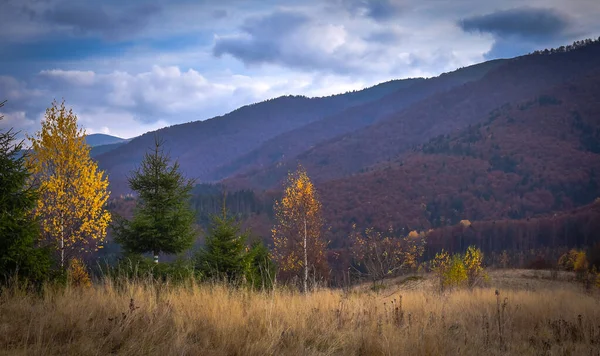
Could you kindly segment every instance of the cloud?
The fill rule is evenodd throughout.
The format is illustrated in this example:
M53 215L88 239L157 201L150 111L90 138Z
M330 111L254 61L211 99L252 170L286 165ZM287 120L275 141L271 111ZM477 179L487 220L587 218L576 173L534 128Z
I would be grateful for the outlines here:
M340 6L346 9L351 14L354 16L360 16L369 18L376 21L386 21L394 18L401 13L402 8L396 1L392 0L335 0L331 3L336 6Z
M469 17L458 22L459 26L465 31L491 34L495 40L491 50L485 54L486 58L510 57L520 55L547 46L551 47L557 43L566 41L567 34L571 26L571 22L565 14L554 9L523 7L500 11L484 15Z
M152 17L160 12L161 8L154 4L141 4L130 7L113 6L113 7L104 6L99 2L83 2L71 3L63 2L51 9L47 10L43 13L43 19L51 23L68 27L74 34L81 35L98 34L107 39L120 39L131 36L146 26Z
M500 11L485 15L471 17L458 22L462 29L466 31L477 31L492 34L502 38L506 37L515 36L525 38L543 38L559 36L568 28L569 22L566 16L553 9L531 8L526 7Z
M289 11L276 11L265 16L249 18L240 28L242 33L223 36L216 36L213 51L214 56L221 57L226 54L241 61L249 67L253 67L263 64L273 64L288 68L314 72L318 71L346 75L350 73L365 73L385 70L395 59L386 58L383 54L385 50L381 45L384 41L380 34L380 43L368 43L358 31L353 31L340 21L331 21L316 19L301 12ZM387 45L393 37L387 37Z

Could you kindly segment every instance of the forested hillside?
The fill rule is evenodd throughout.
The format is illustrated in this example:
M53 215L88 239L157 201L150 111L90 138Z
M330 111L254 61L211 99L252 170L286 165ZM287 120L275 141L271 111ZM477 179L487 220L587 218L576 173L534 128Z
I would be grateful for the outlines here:
M495 60L471 66L425 80L414 80L411 85L400 89L377 100L371 101L361 105L353 106L341 112L286 132L274 137L250 152L218 168L213 175L214 180L220 179L249 171L253 169L258 170L266 168L274 164L289 162L303 152L320 143L344 134L347 134L370 125L427 97L481 78L489 71L503 64L506 60Z
M588 204L600 195L600 75L597 73L583 76L550 90L544 90L527 100L506 104L490 112L484 121L453 134L441 135L415 148L410 152L370 168L368 172L320 184L326 211L335 229L344 229L353 222L363 225L374 225L380 228L408 226L412 229L423 229L454 224L463 219L480 220L511 218L517 219Z
M600 69L600 42L594 42L567 52L557 52L550 54L536 54L516 58L492 70L479 80L467 83L446 92L433 95L391 115L384 119L365 128L316 145L294 158L267 168L247 173L229 180L231 186L265 188L276 187L288 171L294 168L298 161L305 165L316 181L324 181L354 174L378 162L390 159L436 136L449 134L487 120L488 114L493 110L507 103L516 103L531 97L532 93L540 92Z
M115 193L119 194L128 192L125 175L140 162L146 149L151 146L156 134L165 140L165 148L173 159L178 159L184 172L189 176L204 181L213 169L250 151L272 137L338 112L355 105L378 99L392 92L411 85L420 79L406 79L386 82L360 91L320 98L309 98L301 96L285 96L246 106L225 115L206 120L171 126L139 136L128 143L96 157L101 168L107 171L111 179L111 190Z

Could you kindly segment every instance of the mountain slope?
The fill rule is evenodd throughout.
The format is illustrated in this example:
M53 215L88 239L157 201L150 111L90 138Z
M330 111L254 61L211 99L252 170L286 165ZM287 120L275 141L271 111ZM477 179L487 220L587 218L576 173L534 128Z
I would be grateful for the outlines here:
M485 120L491 110L505 103L517 101L528 97L533 93L546 89L595 69L600 69L600 43L597 42L569 52L562 52L549 55L528 55L511 60L486 74L482 79L459 86L446 92L433 95L365 128L316 145L295 158L261 170L257 170L226 180L230 186L266 188L276 186L281 182L288 171L294 169L298 160L303 164L315 180L322 181L343 177L356 173L377 162L384 161L404 152L411 147L441 134L448 134Z
M505 60L494 60L464 68L432 78L426 80L414 81L412 85L400 89L377 100L360 105L351 107L341 112L293 130L285 132L267 141L259 147L235 160L220 167L213 173L212 178L217 180L253 169L260 169L275 163L293 158L316 144L370 125L386 116L403 109L416 102L436 93L445 91L471 81L477 80L484 76L488 71L501 65Z
M118 143L122 143L127 141L127 139L123 139L118 137L104 134L89 134L91 135L86 135L86 142L89 146L94 147L104 145L114 144Z
M125 176L140 162L147 149L152 146L155 133L165 140L165 147L173 159L178 159L184 173L191 177L206 181L208 173L218 166L250 151L272 137L281 133L304 125L343 110L351 106L377 99L401 88L411 85L414 80L397 80L384 83L360 91L320 98L310 98L298 96L286 96L243 107L228 114L203 121L198 121L169 127L137 137L128 143L97 157L100 168L108 172L110 178L112 191L118 193L126 192Z
M600 196L600 70L572 80L554 88L540 91L528 100L504 105L491 113L487 120L450 135L441 135L418 147L414 151L387 162L371 167L370 171L352 176L319 184L327 220L332 223L334 231L344 231L355 222L360 226L374 226L384 229L392 225L396 228L424 229L454 224L461 220L518 219L572 208L590 203Z

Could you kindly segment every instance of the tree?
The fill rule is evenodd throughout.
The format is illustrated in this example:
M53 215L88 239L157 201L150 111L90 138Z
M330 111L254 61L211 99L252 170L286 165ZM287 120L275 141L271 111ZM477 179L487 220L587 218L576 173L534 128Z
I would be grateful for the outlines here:
M415 231L411 231L408 236L402 238L394 237L392 229L386 234L378 232L371 228L367 228L364 234L356 231L351 234L352 254L359 267L362 267L367 275L372 278L373 282L377 280L382 280L386 277L397 275L400 271L417 267L418 259L423 255L424 249L424 234L420 234Z
M54 100L52 106L46 110L41 130L36 133L34 137L30 137L32 152L27 162L31 168L34 179L39 186L40 195L35 212L40 221L43 237L52 243L60 253L60 267L65 268L65 260L84 251L97 250L106 236L106 230L112 216L106 209L106 203L109 197L107 178L90 157L90 148L85 141L85 131L77 126L77 117L71 109L67 110L64 101L60 105Z
M25 165L25 158L22 154L22 142L16 142L16 133L10 129L6 131L0 131L0 280L16 275L35 280L42 280L45 276L50 264L49 254L46 249L37 248L36 244L40 233L39 226L34 218L33 213L38 195L36 190L28 184L30 179L30 174ZM4 102L0 102L0 108L4 106ZM4 117L0 116L0 121Z
M263 290L272 288L276 272L276 267L271 258L268 248L260 241L255 241L251 246L248 253L249 267L246 279L255 289L263 289Z
M223 279L230 282L240 281L249 267L249 262L246 245L247 233L241 231L240 225L232 217L228 217L224 206L222 216L213 215L211 223L204 247L199 253L197 257L197 267L206 277L214 279Z
M163 152L163 142L156 136L154 150L146 154L139 167L134 171L132 176L128 179L129 187L138 194L133 218L131 221L118 217L113 228L116 241L122 245L127 252L134 253L153 253L155 263L158 263L159 253L165 253L170 254L179 253L191 247L196 235L195 222L195 215L190 205L191 191L193 187L193 180L186 179L180 171L178 162L170 163L170 158Z
M276 201L274 208L276 216L276 224L271 231L274 243L274 256L281 270L285 273L297 276L303 271L302 281L304 293L308 292L308 285L309 271L312 271L315 280L324 276L327 270L327 263L325 255L326 243L322 237L323 221L320 202L313 184L302 166L298 166L297 172L289 173L284 190L284 195L280 201Z

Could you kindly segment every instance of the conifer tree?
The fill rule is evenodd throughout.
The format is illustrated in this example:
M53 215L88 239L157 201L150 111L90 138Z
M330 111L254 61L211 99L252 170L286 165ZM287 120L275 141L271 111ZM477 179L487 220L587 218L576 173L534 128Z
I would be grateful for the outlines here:
M246 247L247 233L241 231L240 224L232 217L228 217L226 209L223 205L223 211L221 215L213 215L204 247L198 255L197 260L198 269L203 272L204 276L214 279L223 279L227 281L233 282L241 280L249 268L249 260Z
M246 273L246 280L256 289L269 289L273 286L276 274L276 267L271 257L269 250L261 241L257 240L252 243L248 253L249 267L248 271Z
M165 253L170 254L179 253L191 247L196 235L195 222L195 214L190 205L191 191L193 187L193 180L186 179L179 170L179 165L177 161L171 164L170 159L163 151L163 142L156 137L154 150L146 154L140 166L136 169L128 180L130 188L138 194L133 219L129 221L118 217L114 227L115 239L129 253L153 253L155 263L158 263L159 253Z
M22 154L22 142L16 142L16 133L10 129L6 131L0 131L0 281L15 275L36 280L40 280L44 278L50 263L49 255L46 250L35 247L39 236L39 227L33 216L33 210L36 205L37 191L28 184L30 174L25 165L25 158ZM0 108L5 104L1 102ZM0 116L0 120L4 117Z
M106 203L109 197L107 178L90 157L90 147L85 140L85 131L77 125L77 117L71 109L67 110L64 101L59 105L55 100L46 111L41 130L32 137L28 137L32 144L31 154L27 161L32 171L34 179L39 185L40 197L37 202L36 215L39 219L43 237L52 243L60 253L60 267L65 268L65 261L83 251L97 250L106 236L106 230L112 217L106 209Z

